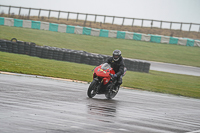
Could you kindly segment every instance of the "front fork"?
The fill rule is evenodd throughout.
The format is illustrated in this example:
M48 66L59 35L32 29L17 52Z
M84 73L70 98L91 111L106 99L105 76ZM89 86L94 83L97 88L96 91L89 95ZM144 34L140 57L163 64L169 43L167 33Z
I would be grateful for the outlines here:
M114 89L117 87L116 82L117 84L117 79L113 79L112 77L111 81L112 79L111 86L113 86L109 89L112 89L110 90L116 92L118 90Z
M102 83L103 80L98 78L99 77L95 77L94 80L96 80L98 84L96 88L95 87L95 92L98 93L101 87Z

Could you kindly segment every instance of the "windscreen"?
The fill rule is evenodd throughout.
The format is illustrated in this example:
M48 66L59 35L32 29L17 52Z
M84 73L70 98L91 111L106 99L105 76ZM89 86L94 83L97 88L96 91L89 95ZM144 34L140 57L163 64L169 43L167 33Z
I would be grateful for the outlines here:
M105 70L111 68L111 67L108 63L104 63L101 68L101 69Z

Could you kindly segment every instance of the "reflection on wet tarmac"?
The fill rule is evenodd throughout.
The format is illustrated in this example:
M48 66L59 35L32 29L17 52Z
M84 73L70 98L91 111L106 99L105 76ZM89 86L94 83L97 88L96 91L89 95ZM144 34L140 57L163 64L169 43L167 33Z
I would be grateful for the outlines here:
M116 112L117 101L112 99L113 100L101 99L96 99L92 98L94 99L88 99L87 110L88 108L88 114L93 115L88 119L94 119L99 121L110 122L112 122L108 120L112 117L116 117L116 114L117 110ZM106 120L103 120L102 117L106 118Z

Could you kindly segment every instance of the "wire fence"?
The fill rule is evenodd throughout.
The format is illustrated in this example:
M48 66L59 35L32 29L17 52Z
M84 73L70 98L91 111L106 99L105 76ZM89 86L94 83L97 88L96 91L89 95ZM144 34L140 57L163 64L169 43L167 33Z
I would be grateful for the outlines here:
M22 13L27 12L24 14L28 15L25 17L29 18L32 14L32 16L36 16L39 18L47 17L49 19L52 17L56 18L58 20L63 19L67 21L72 20L76 21L74 22L83 21L85 25L85 23L90 22L96 23L99 22L102 24L108 23L112 25L117 24L121 26L131 26L148 27L152 27L150 28L156 27L162 29L167 29L174 30L174 29L182 31L182 30L187 31L193 31L200 32L200 24L196 23L191 23L177 22L167 21L148 19L134 18L115 16L103 15L93 14L74 12L64 11L56 10L44 9L34 8L22 7L14 6L0 5L0 10L2 15L4 12L4 10L7 10L8 14L8 16L11 16L13 14L13 10L14 11L16 15L17 9L19 17Z

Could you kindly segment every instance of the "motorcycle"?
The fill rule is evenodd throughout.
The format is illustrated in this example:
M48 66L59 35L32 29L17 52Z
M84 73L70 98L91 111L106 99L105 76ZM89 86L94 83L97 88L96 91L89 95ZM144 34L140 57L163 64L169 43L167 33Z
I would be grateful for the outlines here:
M89 98L93 98L96 94L105 94L105 96L107 99L111 99L115 97L119 90L119 88L120 87L116 86L117 79L115 78L113 78L113 76L115 73L115 72L108 63L105 63L98 66L94 69L93 78L93 80L89 86L87 93L87 94Z

